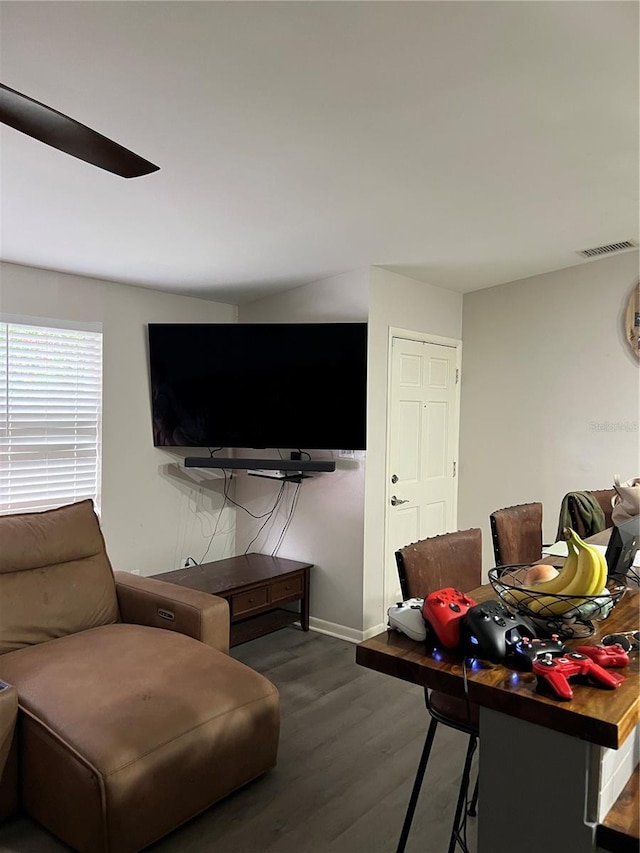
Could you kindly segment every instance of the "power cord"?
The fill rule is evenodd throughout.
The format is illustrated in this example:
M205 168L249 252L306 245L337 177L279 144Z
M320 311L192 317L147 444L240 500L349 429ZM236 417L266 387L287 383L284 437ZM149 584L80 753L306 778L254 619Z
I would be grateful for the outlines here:
M253 518L258 520L271 515L273 511L273 508L265 513L257 515L253 513L244 506L228 496L228 485L231 483L232 475L227 484L227 478L226 469L222 469L225 477L225 484L224 491L225 497L228 502L241 509Z
M224 471L225 481L225 486L223 490L224 496L223 503L218 513L215 526L210 538L206 549L199 563L202 564L208 553L218 529L221 518L228 499L226 491L227 487L227 476L226 471Z
M237 502L229 496L229 490L231 482L233 478L233 474L228 474L226 469L221 469L225 479L223 490L223 503L218 513L215 526L208 543L205 551L199 562L190 556L185 562L192 560L194 565L201 565L204 561L210 549L218 530L222 515L227 503L232 504L243 510L253 518L257 520L266 519L258 532L247 548L253 543L273 514L281 498L283 489L285 484L281 484L281 489L272 508L265 513L257 515L253 513L243 505Z
M469 814L470 803L469 796L469 786L471 779L471 773L470 771L465 792L465 802L461 824L457 832L457 839L464 852L468 853L467 825L467 821ZM468 687L467 670L467 659L465 656L462 661L463 681L467 713L467 717L471 719L471 712ZM477 741L473 751L477 750Z
M467 674L466 657L464 657L462 661L463 677L463 682L467 712L468 719L472 718L471 717L471 711L469 699Z
M270 556L276 556L283 542L296 510L299 496L301 483L299 481L296 485L296 489L293 498L289 515L281 532L275 547Z
M247 546L244 552L245 556L247 554L251 546L256 540L273 515L283 495L286 482L283 482L280 487L277 497L271 510L267 515L265 520L256 534Z
M265 519L262 525L247 546L244 552L246 554L274 514L282 499L287 481L283 481L274 503L270 510L261 514L255 514L247 508L229 496L229 488L234 474L228 474L227 469L223 468L224 482L223 492L224 500L217 517L215 526L200 562L190 556L185 559L185 567L201 565L208 554L218 529L224 508L229 503L241 509L253 518L257 520ZM301 482L297 482L296 487L288 516L272 552L270 556L276 556L283 542L294 516L298 502ZM215 451L223 448L208 448L211 456ZM305 454L310 458L309 454L305 451L298 451Z

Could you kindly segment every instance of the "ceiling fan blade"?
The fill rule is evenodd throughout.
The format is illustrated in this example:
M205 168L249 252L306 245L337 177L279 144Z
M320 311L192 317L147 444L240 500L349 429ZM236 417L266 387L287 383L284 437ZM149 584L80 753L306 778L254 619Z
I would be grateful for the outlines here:
M157 171L159 167L73 119L0 83L0 122L5 124L65 153L125 178L137 177Z

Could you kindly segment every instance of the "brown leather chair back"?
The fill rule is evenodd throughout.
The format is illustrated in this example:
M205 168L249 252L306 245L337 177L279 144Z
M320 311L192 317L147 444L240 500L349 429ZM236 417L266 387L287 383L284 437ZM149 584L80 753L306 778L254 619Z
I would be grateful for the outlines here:
M542 554L542 503L535 502L499 509L490 515L490 521L496 566L510 565L533 562L540 559Z
M424 539L406 546L395 553L403 599L418 597L423 598L435 590L450 586L465 591L469 591L481 585L482 559L481 529L477 528L440 535Z
M582 538L590 535L597 531L587 529L576 505L576 501L572 493L567 494L567 506L571 520L572 529ZM602 508L605 518L605 528L609 528L613 526L612 517L612 499L616 493L614 488L610 489L598 490L591 490L590 494L595 498Z
M47 511L0 516L0 655L12 651L91 628L120 621L114 578L97 517L91 499Z

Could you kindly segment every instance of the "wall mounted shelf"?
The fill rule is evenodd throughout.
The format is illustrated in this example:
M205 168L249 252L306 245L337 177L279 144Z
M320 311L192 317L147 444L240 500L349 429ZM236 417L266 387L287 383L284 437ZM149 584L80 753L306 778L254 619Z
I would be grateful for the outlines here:
M274 480L283 483L291 482L299 484L304 479L312 478L312 474L304 474L299 471L292 471L284 476L280 476L276 474L271 475L263 470L258 471L254 470L248 470L247 475L263 479Z
M264 470L302 472L335 472L336 465L335 460L270 459L258 458L229 458L213 457L186 457L184 463L187 468L209 468L251 470L259 469Z

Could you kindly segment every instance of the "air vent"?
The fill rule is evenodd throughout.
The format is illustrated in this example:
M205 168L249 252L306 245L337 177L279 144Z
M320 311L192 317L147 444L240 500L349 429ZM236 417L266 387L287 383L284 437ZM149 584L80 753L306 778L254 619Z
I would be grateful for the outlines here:
M627 240L610 244L584 250L578 251L579 255L589 258L617 252L636 247L638 245L632 241Z

